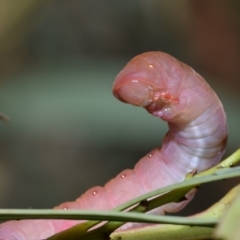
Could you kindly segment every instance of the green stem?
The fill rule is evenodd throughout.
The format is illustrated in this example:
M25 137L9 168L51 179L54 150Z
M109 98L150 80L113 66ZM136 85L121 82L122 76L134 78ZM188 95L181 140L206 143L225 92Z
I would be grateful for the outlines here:
M66 212L65 210L57 210L53 211L45 210L30 210L26 213L26 210L12 209L14 210L1 210L2 219L7 220L10 218L15 218L27 219L31 218L38 219L71 219L78 220L79 218L84 219L99 219L111 221L116 221L127 222L125 221L133 222L137 222L160 223L168 223L188 225L191 224L190 220L183 218L185 217L164 216L148 215L144 215L140 213L126 212L102 211L92 211L84 210L77 212L73 210L69 210L68 216L64 216ZM203 220L197 220L192 224L199 226L212 226L216 224L216 219L208 221L207 219Z

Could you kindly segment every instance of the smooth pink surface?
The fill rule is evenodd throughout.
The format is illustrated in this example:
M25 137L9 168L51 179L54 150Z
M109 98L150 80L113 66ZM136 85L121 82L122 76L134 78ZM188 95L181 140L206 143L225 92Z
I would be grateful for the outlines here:
M126 201L149 191L171 184L182 181L187 173L195 169L202 171L213 166L219 162L224 152L227 139L227 128L226 117L222 105L217 96L204 79L191 68L165 53L159 52L149 52L137 56L131 60L117 76L113 86L113 94L121 101L146 108L148 112L168 122L169 131L163 140L161 148L154 149L140 160L133 170L124 170L115 178L111 180L103 187L95 187L89 190L75 201L61 204L56 208L63 209L110 209ZM45 238L75 224L75 221L53 220L26 220L22 221L11 221L0 225L0 239L9 240L32 240ZM195 190L187 195L187 200L177 203L171 203L163 206L153 211L160 214L177 211L184 207L194 196ZM130 223L124 228L133 227Z

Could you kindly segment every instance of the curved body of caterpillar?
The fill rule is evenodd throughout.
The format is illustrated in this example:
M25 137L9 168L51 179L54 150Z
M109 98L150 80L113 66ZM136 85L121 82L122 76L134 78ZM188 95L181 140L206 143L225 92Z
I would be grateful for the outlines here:
M111 180L103 187L95 187L90 189L74 202L68 202L62 204L56 208L77 209L110 209L128 200L152 190L184 180L185 175L194 169L201 171L211 167L219 162L224 152L227 138L227 129L226 116L221 103L217 96L204 79L191 68L165 53L157 52L149 52L139 55L132 59L118 75L115 80L113 87L113 93L120 100L124 102L143 107L150 113L168 122L169 130L162 143L161 148L157 148L153 150L145 156L138 162L133 170L126 170L122 172L115 178ZM0 226L0 239L19 240L27 240L37 238L43 238L69 227L76 223L75 221L44 220L24 220L19 222L13 221L5 223ZM157 213L172 212L180 210L190 201L194 194L194 191L189 193L186 200L179 203L169 203L157 209Z

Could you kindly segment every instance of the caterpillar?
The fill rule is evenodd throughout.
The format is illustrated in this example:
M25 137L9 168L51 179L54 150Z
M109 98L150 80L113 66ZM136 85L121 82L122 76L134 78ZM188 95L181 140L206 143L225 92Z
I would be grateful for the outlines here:
M55 209L110 209L137 196L161 187L182 181L186 175L194 169L200 172L215 165L220 161L225 150L228 132L225 113L219 98L204 79L190 67L164 52L147 52L134 57L117 76L113 85L113 94L120 101L145 108L151 114L160 118L168 123L169 130L163 140L161 147L153 150L145 156L138 162L133 170L125 170L116 177L108 182L104 187L93 187L74 201L61 204ZM19 221L10 221L0 225L0 239L19 240L41 239L47 237L76 224L76 221L64 220L23 220ZM175 212L183 208L193 197L195 193L194 191L189 193L186 200L178 203L169 203L156 210L159 215L168 212Z

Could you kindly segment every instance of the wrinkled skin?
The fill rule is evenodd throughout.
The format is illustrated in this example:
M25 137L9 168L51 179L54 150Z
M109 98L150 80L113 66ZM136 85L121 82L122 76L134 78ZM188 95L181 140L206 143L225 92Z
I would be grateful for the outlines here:
M202 171L211 167L219 162L225 150L227 138L227 129L226 116L221 103L217 96L204 79L188 66L165 53L157 52L149 52L137 56L131 60L117 76L113 85L113 93L120 101L143 107L150 113L168 122L169 130L162 143L161 147L153 150L145 156L138 162L133 170L124 170L115 178L111 180L103 187L96 187L92 188L82 195L75 201L61 204L55 209L110 209L139 195L161 187L182 181L187 173L193 170ZM22 220L20 221L10 221L0 225L0 240L26 240L43 239L76 224L78 221L64 220ZM181 209L193 198L195 190L186 195L187 200L177 203L169 203L153 211L161 215L167 212L175 212ZM121 229L125 229L136 226L129 223Z

